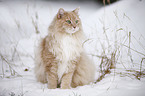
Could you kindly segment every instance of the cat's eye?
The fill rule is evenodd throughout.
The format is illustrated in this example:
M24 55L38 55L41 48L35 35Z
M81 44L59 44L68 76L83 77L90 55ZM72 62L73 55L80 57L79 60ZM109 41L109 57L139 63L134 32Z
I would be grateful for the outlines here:
M69 24L71 24L71 21L69 20L65 21Z
M78 20L74 21L77 23L78 23Z

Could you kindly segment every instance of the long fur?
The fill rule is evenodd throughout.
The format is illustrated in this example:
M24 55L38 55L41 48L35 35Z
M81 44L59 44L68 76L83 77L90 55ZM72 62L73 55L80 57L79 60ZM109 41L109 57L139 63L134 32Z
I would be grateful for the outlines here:
M81 21L78 16L76 12L78 11L76 10L75 10L72 12L67 12L62 9L60 9L58 13L54 18L54 19L49 27L49 33L40 43L37 49L37 51L35 55L35 72L37 80L38 81L44 83L48 83L48 88L57 88L57 87L60 83L60 87L64 89L80 86L88 84L94 80L95 68L95 67L91 61L87 56L84 51L82 47L82 42L84 38L84 36L82 28ZM66 30L67 29L70 27L71 30L71 26L66 24L62 26L62 23L64 23L65 19L69 17L79 19L79 24L75 25L80 30L77 30L74 34L70 29L67 33ZM67 28L66 29L62 27L64 26ZM72 34L70 33L71 31L72 33Z

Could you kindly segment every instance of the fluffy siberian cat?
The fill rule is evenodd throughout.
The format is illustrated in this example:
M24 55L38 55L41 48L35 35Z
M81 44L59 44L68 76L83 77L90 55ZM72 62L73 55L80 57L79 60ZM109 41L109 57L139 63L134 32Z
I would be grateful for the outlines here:
M35 56L35 64L36 62L35 68L35 72L37 80L38 81L44 83L48 83L48 88L53 89L58 87L59 86L63 89L68 89L68 88L80 86L88 84L94 81L95 67L92 62L88 59L87 55L83 52L82 43L84 37L84 33L83 33L81 21L78 15L79 8L76 9L70 12L64 11L64 9L60 8L57 14L48 29L49 33L41 42Z

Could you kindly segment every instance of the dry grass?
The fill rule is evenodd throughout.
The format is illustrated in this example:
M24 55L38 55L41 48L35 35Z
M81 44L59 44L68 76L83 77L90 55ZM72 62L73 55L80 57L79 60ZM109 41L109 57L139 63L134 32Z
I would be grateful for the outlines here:
M100 56L101 60L100 68L101 70L100 71L101 75L100 76L96 81L96 83L100 81L104 78L106 74L110 74L111 73L111 69L115 69L116 67L115 66L116 62L116 58L115 57L116 53L112 53L111 56L111 58L110 58L106 56Z
M35 21L32 16L31 18L32 22L32 23L35 29L36 34L39 34L40 32L38 26L38 21L37 23L38 19L38 15L36 11L35 16Z
M101 22L103 25L102 32L103 36L101 36L101 39L106 41L102 43L101 40L100 40L96 42L101 44L100 45L102 48L102 53L101 55L95 54L90 54L94 57L99 59L100 61L99 68L99 72L100 76L97 79L95 83L100 82L106 75L111 73L113 68L115 70L121 70L115 66L121 63L124 68L125 71L121 72L114 71L113 70L114 74L119 74L121 77L124 76L130 77L135 79L140 80L145 77L144 60L145 54L134 48L133 43L134 45L134 41L132 40L136 40L136 41L145 51L145 48L143 44L134 36L133 35L131 31L129 31L127 25L124 25L121 20L119 16L117 11L114 11L114 14L116 18L116 23L117 21L119 25L115 25L117 26L121 26L120 28L111 29L113 30L114 38L113 45L110 41L112 38L107 34L113 34L109 32L111 30L107 30L110 28L106 28L105 19L105 10L104 13L104 20L101 20ZM134 53L139 56L140 56L141 61L135 63L133 55L133 53ZM124 18L125 18L132 23L131 17L130 19L124 12L123 17ZM127 35L122 36L122 38L119 37L122 33L120 32L123 32ZM121 58L128 58L127 61L122 61ZM91 40L93 39L87 39L83 44ZM122 53L123 53L128 57L123 57ZM132 66L130 68L125 66L127 65ZM104 48L104 43L105 45L106 43L105 47ZM142 34L141 36L144 38ZM104 0L103 0L104 2L106 1ZM119 40L118 37L120 38ZM136 67L139 66L141 67ZM97 60L96 62L98 62Z
M140 79L145 77L145 70L143 71L131 70L127 70L124 72L115 73L118 74L122 77L126 77L126 76L131 78L132 79L142 80Z
M7 64L9 67L9 71L10 69L11 76L20 76L21 77L20 73L19 75L18 72L16 72L14 68L13 69L12 65L16 65L11 62L5 57L1 54L0 55L2 63L2 67L3 77L4 79L4 77L9 78L9 76L5 76L5 72L3 64Z

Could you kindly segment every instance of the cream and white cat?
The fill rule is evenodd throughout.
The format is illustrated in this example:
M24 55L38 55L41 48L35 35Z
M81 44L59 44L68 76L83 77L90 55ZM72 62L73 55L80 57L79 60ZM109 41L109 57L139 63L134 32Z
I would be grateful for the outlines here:
M94 81L95 67L91 61L89 59L85 53L82 47L82 43L84 38L84 33L83 33L81 21L78 14L79 8L76 9L70 12L66 11L63 10L65 9L60 8L57 14L49 27L48 31L49 31L48 35L42 40L35 55L35 72L37 80L37 81L48 84L48 88L53 89L58 87L58 85L63 89L68 89L72 87L74 88L75 87L84 85L89 84L89 83Z

